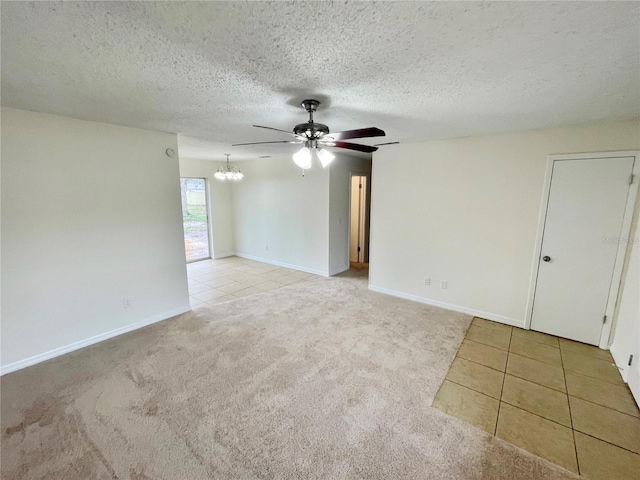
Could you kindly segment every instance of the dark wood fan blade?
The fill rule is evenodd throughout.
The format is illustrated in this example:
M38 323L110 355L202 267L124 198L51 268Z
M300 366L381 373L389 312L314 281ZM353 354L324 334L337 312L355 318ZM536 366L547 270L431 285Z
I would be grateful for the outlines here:
M395 142L391 142L376 144L373 145L375 146L379 146L392 145L401 143L397 141L396 141Z
M335 140L344 140L358 138L376 137L381 136L385 136L385 132L379 128L371 127L369 128L359 129L340 132L336 132L330 133L326 136L331 137Z
M257 125L253 125L253 127L267 129L285 133L295 136L295 134L291 131L287 131L271 127Z
M330 142L325 145L330 146L341 148L353 150L369 153L377 151L378 149L377 147L359 144L352 143L346 142L336 141L334 142Z
M285 143L292 144L303 143L300 141L268 141L266 142L255 142L236 144L232 144L232 146L257 145L260 144L281 144Z

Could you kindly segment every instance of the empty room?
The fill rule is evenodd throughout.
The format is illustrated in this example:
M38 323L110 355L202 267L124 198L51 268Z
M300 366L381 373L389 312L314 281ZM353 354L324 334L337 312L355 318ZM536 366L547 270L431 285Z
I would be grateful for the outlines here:
M546 479L640 480L640 436L640 4L636 2L489 2L259 1L255 2L5 1L0 3L1 334L0 355L0 475L3 480L62 479L198 480L203 479Z

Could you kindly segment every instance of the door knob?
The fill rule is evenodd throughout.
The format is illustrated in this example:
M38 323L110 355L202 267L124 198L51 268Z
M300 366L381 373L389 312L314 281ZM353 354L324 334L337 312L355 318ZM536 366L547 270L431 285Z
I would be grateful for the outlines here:
M548 256L544 256L542 259L544 260L542 261L548 262L552 259Z

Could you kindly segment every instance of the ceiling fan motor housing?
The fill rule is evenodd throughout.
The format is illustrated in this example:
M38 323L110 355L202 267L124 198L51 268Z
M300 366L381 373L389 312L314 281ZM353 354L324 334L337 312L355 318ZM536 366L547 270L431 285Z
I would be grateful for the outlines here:
M295 126L292 132L297 136L303 137L307 139L318 139L324 135L329 134L329 127L323 124L311 122L306 123L302 123Z
M309 140L315 140L329 133L329 127L326 125L313 122L313 114L321 103L319 101L312 99L308 99L301 102L301 106L309 113L309 122L299 124L294 127L293 132L296 136L302 137Z

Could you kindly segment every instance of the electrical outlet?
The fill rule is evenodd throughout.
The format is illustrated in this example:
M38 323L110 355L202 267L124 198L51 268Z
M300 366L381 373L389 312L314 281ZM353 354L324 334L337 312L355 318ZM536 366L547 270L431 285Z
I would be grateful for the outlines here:
M441 280L441 289L447 289L448 287L448 281L446 280Z
M126 309L131 307L131 299L127 298L123 298L122 304L123 302L123 308L125 308Z
M431 285L431 281L430 277L428 277L424 279L424 285L429 286Z

